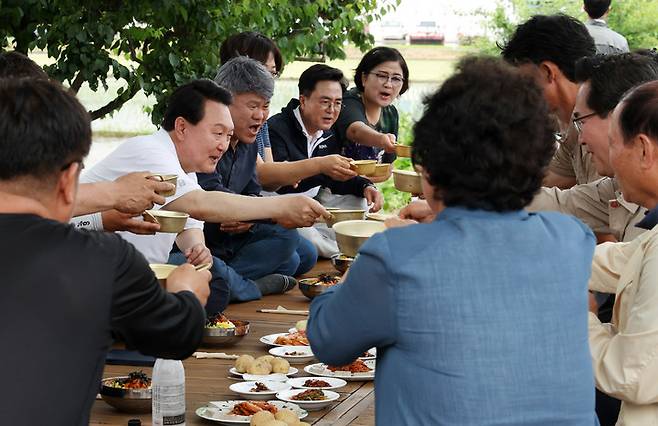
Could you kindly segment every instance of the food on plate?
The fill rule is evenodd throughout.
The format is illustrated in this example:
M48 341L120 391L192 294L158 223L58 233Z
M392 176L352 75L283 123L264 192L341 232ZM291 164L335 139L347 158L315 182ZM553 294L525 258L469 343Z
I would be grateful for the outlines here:
M263 360L269 362L270 364L275 357L271 355L264 355L257 358L255 359L258 360Z
M274 358L271 362L271 364L272 372L276 373L280 373L285 374L289 372L290 366L289 362L287 360L280 358Z
M304 319L306 320L300 320L295 324L295 328L299 331L306 331L307 323L308 320Z
M254 360L253 356L245 354L246 355L242 355L236 360L235 365L236 370L240 373L245 373L254 361Z
M289 356L307 356L308 354L304 352L292 351L290 352L285 352L284 355Z
M309 342L305 331L299 331L294 333L290 333L286 335L277 337L274 343L279 345L290 346L309 346Z
M292 410L288 409L280 409L275 415L275 419L283 422L288 425L296 425L299 421L298 417Z
M134 371L129 373L128 377L119 378L110 380L104 382L105 386L114 388L129 389L147 389L151 387L151 381L148 377L144 372L140 370L141 371Z
M275 420L274 414L269 411L259 411L252 416L250 420L250 426L266 426L271 422Z
M309 389L291 397L292 400L303 401L319 401L327 399L323 391L318 389Z
M230 413L235 415L246 416L251 416L261 411L268 411L273 414L277 413L277 408L273 405L265 401L245 401L234 405L234 406Z
M255 375L269 375L272 371L272 366L268 360L259 358L249 365L248 370L247 368L247 373Z
M216 314L218 315L212 316L207 318L206 323L206 328L222 328L226 329L235 328L235 325L224 315L221 313Z
M303 386L306 387L331 387L331 384L323 380L309 379L304 382Z
M358 359L350 364L342 366L327 366L328 369L333 372L340 371L348 372L353 373L362 373L372 371L362 360Z
M250 389L250 392L263 392L270 391L270 389L264 384L260 382L255 382L255 384L254 388Z
M277 420L274 420L269 422L264 426L289 426L289 424L285 422Z

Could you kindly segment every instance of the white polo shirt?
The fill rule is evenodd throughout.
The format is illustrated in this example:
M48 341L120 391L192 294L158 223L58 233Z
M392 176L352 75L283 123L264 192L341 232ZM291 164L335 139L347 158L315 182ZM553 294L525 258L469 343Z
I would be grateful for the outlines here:
M183 170L177 155L174 144L166 130L161 129L154 134L136 137L127 140L105 158L91 168L84 171L80 179L80 183L88 183L106 181L113 181L119 177L132 172L145 171L161 174L173 174L178 175L176 195L166 198L166 203L170 203L176 199L194 190L203 190L198 184L196 173L187 173ZM167 263L170 251L175 241L176 234L168 233L158 233L154 235L138 235L127 232L118 232L123 238L134 245L146 258L150 263ZM203 229L203 222L195 219L189 218L184 229L196 228ZM158 209L162 206L155 205L153 209Z

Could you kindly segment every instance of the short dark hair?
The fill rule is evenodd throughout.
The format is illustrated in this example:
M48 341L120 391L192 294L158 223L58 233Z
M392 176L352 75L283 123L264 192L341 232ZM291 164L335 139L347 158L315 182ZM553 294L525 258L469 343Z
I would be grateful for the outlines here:
M272 53L275 63L277 74L281 74L284 67L283 57L276 43L271 39L260 33L252 31L248 31L232 35L225 40L220 47L220 63L223 64L234 57L241 56L246 56L265 64L270 53Z
M195 125L204 118L205 110L205 100L211 100L229 106L232 100L232 96L228 91L209 79L197 79L178 87L170 97L167 104L167 108L164 115L162 126L166 131L174 130L176 118L181 117Z
M519 210L530 202L541 185L547 166L554 152L554 129L543 94L532 78L496 58L488 57L467 57L459 63L453 76L447 79L437 92L427 98L423 115L415 125L412 157L414 164L420 165L428 175L428 181L435 189L435 196L446 205L493 211Z
M385 62L398 62L402 69L404 81L401 88L400 93L401 94L405 93L408 89L409 85L409 72L407 64L401 53L397 49L381 46L372 49L364 55L355 70L354 82L359 92L363 92L364 88L362 80L363 75L370 73L375 67Z
M610 8L611 0L584 0L584 9L585 11L591 19L597 19L603 16Z
M508 62L516 66L531 63L538 65L545 60L555 63L564 75L571 81L575 82L575 62L582 57L594 55L596 51L595 44L586 27L575 18L562 14L548 16L544 15L536 15L518 26L510 39L502 49L502 57Z
M651 81L640 85L634 88L624 96L621 102L621 110L619 116L619 123L624 143L630 143L631 139L641 133L646 135L658 142L658 81Z
M91 127L89 114L72 93L63 88L59 83L45 79L22 78L0 79L0 146L0 180L9 180L26 177L51 178L65 167L75 161L81 161L88 153L91 142Z
M347 88L348 84L341 70L329 66L324 64L315 64L308 68L301 74L298 82L299 94L305 96L310 96L319 81L334 81L339 83L344 92Z
M605 118L615 107L628 90L644 82L658 79L658 64L650 56L633 53L624 53L612 55L599 55L583 58L576 63L576 81L580 83L590 82L590 90L586 101L588 106L601 117Z
M15 51L5 51L0 53L0 79L9 78L31 78L48 79L48 76L42 68L22 53Z

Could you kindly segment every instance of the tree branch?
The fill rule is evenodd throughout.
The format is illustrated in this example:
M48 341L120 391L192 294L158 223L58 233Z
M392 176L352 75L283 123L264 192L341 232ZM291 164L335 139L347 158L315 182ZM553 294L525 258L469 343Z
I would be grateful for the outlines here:
M84 81L84 79L81 71L78 71L70 86L70 90L77 94L81 86Z
M130 86L126 91L102 107L94 111L89 111L92 121L105 115L119 108L129 100L140 90L140 86L135 84ZM125 93L129 93L126 97Z

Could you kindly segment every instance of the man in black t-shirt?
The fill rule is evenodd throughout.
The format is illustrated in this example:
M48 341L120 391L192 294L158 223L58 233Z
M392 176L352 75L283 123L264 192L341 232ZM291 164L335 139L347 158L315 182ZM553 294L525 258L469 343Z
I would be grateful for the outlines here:
M57 83L31 79L7 79L0 82L0 234L2 238L0 249L1 290L0 305L0 375L9 386L0 401L0 425L86 425L98 389L107 350L111 344L113 331L122 335L127 343L145 354L166 358L182 359L190 355L200 343L204 326L204 305L208 296L210 273L196 272L190 264L175 269L167 280L168 293L160 287L143 256L117 235L80 231L67 224L73 210L82 160L89 150L91 137L89 116L80 103Z

